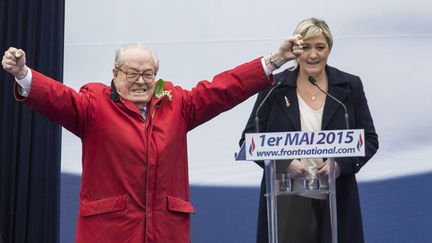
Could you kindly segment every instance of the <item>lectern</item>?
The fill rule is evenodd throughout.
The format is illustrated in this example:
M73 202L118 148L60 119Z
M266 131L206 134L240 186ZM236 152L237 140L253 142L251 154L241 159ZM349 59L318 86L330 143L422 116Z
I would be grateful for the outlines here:
M288 195L296 195L303 194L318 195L327 194L329 199L332 243L337 243L337 216L335 172L334 168L335 158L342 157L365 157L364 134L364 129L349 129L347 130L327 130L312 132L299 131L295 132L261 133L249 133L245 135L245 141L236 157L236 160L257 161L264 161L264 172L266 184L266 190L269 242L272 243L278 243L278 221L277 202L278 198ZM330 162L329 167L328 184L321 181L313 176L303 180L303 186L294 186L293 181L288 174L277 170L278 162L285 160L300 159L304 158L328 158Z

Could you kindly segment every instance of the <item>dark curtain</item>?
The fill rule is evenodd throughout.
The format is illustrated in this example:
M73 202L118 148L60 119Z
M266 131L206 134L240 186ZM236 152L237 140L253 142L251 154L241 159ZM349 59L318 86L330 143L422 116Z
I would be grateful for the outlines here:
M37 242L50 243L59 241L59 195L60 163L61 131L60 127L15 101L13 95L14 78L1 69L0 74L0 208L0 239L5 243ZM28 66L45 74L57 80L62 80L63 70L64 30L64 0L0 0L0 41L1 55L11 46L23 49L26 53Z

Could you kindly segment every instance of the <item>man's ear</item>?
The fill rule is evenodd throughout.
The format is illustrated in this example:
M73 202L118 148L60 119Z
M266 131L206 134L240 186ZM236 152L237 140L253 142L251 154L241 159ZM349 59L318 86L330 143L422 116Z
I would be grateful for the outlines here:
M119 102L120 100L120 96L118 92L117 91L114 81L114 78L111 82L111 86L110 95L111 99L115 102Z
M112 69L113 75L113 79L115 79L116 78L118 74L118 70L115 68Z

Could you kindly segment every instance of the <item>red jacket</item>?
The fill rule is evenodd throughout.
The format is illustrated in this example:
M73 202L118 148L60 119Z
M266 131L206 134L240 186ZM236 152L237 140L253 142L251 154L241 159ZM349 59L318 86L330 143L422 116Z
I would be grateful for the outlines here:
M190 92L167 81L164 90L171 90L172 100L165 96L158 99L153 97L147 106L147 120L143 119L137 107L129 101L122 99L117 103L110 99L110 87L100 83L91 83L82 87L78 93L72 89L33 70L32 86L28 97L24 98L15 93L18 99L80 137L82 142L82 177L80 195L80 205L76 236L76 242L94 243L99 242L166 242L173 243L190 242L190 214L195 211L189 200L188 162L187 157L187 132L224 111L228 110L264 88L270 86L273 82L272 78L268 79L264 73L260 58L215 76L212 82L201 81Z

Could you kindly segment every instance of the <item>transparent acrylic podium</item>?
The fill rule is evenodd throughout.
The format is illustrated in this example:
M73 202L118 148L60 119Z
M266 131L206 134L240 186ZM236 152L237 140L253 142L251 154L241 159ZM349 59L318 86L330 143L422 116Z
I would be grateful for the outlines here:
M336 193L335 157L363 157L365 152L364 143L364 129L347 129L345 130L330 130L314 132L304 132L300 131L294 132L262 133L251 133L245 135L245 142L236 156L236 160L259 161L264 161L264 171L266 186L266 192L268 227L268 237L270 243L278 243L278 212L277 201L279 197L289 195L328 195L330 214L331 237L332 243L337 243L337 216ZM287 160L298 159L305 159L307 158L327 158L329 162L329 166L328 185L321 185L322 178L305 179L303 187L294 186L293 180L285 174L278 173L277 168L277 164Z
M279 196L289 195L310 194L308 195L324 194L328 195L329 200L332 243L337 243L337 216L336 193L335 175L334 164L334 159L329 159L330 172L328 178L328 187L321 187L319 179L311 179L313 180L304 179L304 185L303 190L299 189L294 189L293 180L284 174L277 174L276 166L277 160L265 160L264 164L266 188L266 193L268 225L268 237L270 243L278 243L278 223L277 200Z

